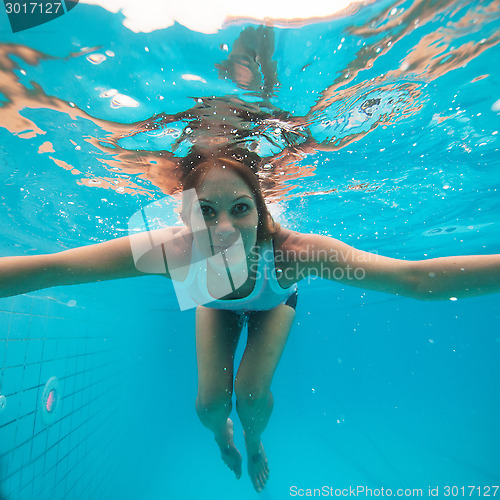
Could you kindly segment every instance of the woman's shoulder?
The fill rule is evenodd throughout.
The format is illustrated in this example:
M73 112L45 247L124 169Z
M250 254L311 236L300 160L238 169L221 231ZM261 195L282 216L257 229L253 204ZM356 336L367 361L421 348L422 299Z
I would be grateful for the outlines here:
M338 252L348 248L346 244L338 240L328 236L311 233L303 233L283 228L280 228L275 234L274 238L275 260L291 264L295 264L299 262L303 264L312 261L318 261L318 256L331 252Z
M191 250L193 238L192 232L186 226L171 226L159 229L151 230L144 232L135 234L130 237L132 239L147 239L152 247L164 246L171 253L184 253Z
M337 247L341 247L345 246L345 243L332 237L313 233L303 233L280 227L274 236L274 247L285 252L307 252L321 248L327 247L333 250Z
M281 227L273 235L274 255L275 267L281 271L278 279L279 283L282 288L288 288L295 283L301 280L301 252L304 246L303 235L304 234Z
M169 268L173 266L183 266L187 264L191 261L191 256L193 240L193 234L191 230L184 226L173 226L162 229L160 235L160 239L164 246L167 259Z
M132 253L137 267L144 272L160 274L171 277L173 270L184 268L190 262L193 237L188 228L181 226L173 226L134 234L129 237Z
M290 256L295 252L300 251L304 244L304 237L307 235L281 227L273 235L273 241L275 253L276 254L282 253L287 254Z
M296 256L299 255L300 249L302 245L301 240L301 233L281 227L273 236L274 255L276 267L284 269L289 265L294 265L296 261Z

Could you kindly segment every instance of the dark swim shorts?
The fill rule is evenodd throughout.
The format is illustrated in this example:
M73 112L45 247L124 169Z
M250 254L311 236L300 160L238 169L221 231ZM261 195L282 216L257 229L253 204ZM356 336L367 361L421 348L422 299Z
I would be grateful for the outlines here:
M289 306L296 310L297 301L298 297L298 290L296 289L288 298L284 304Z

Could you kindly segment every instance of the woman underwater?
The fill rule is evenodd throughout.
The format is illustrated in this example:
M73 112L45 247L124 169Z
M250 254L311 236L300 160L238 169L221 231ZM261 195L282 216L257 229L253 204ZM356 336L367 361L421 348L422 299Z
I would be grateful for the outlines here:
M294 320L298 281L309 276L318 276L354 286L424 300L445 300L451 297L467 297L500 291L500 255L461 256L408 261L385 257L359 250L331 237L291 231L274 222L266 206L255 170L260 159L251 153L227 149L192 151L183 161L183 198L181 214L185 227L176 226L133 235L48 255L5 257L0 259L0 296L9 296L48 287L93 282L146 275L147 260L162 256L166 268L160 274L184 286L183 294L196 304L196 344L198 368L198 391L196 409L202 424L213 432L223 460L237 477L241 476L242 458L233 441L233 424L230 418L233 391L236 397L236 410L244 431L249 476L257 493L263 489L269 477L269 469L261 437L271 415L273 402L270 386ZM244 323L248 323L248 340L240 365L234 375L234 355ZM150 248L138 256L137 248Z

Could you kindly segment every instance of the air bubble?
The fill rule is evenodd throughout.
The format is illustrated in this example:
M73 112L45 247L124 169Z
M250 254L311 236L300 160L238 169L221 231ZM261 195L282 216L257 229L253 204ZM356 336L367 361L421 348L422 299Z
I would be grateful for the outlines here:
M137 101L130 97L122 94L116 94L111 101L110 105L112 108L129 107L137 107L140 105Z
M101 64L102 62L106 60L106 56L104 54L96 53L95 54L91 54L86 57L86 59L90 62L95 65Z
M109 89L107 90L103 90L99 95L99 97L104 98L109 98L114 96L118 93L117 89Z
M207 83L207 81L203 78L197 75L191 74L184 74L180 76L182 77L181 78L187 81L198 81L202 83Z

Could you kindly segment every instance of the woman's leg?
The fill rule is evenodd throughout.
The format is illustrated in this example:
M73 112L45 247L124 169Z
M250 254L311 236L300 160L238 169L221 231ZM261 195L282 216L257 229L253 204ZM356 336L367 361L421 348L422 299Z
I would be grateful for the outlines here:
M286 343L295 315L295 310L287 305L280 305L272 310L256 312L251 314L248 327L248 340L235 381L236 403L236 408L244 430L248 459L248 471L255 489L260 492L263 488L269 476L269 469L260 437L267 424L272 411L273 400L270 388L272 379Z
M235 474L237 478L241 477L241 455L234 445L232 421L228 418L232 408L234 356L241 331L238 315L228 311L212 309L199 306L196 312L196 345L198 368L198 394L196 402L197 413L202 423L214 433L215 439L221 451L222 459Z

